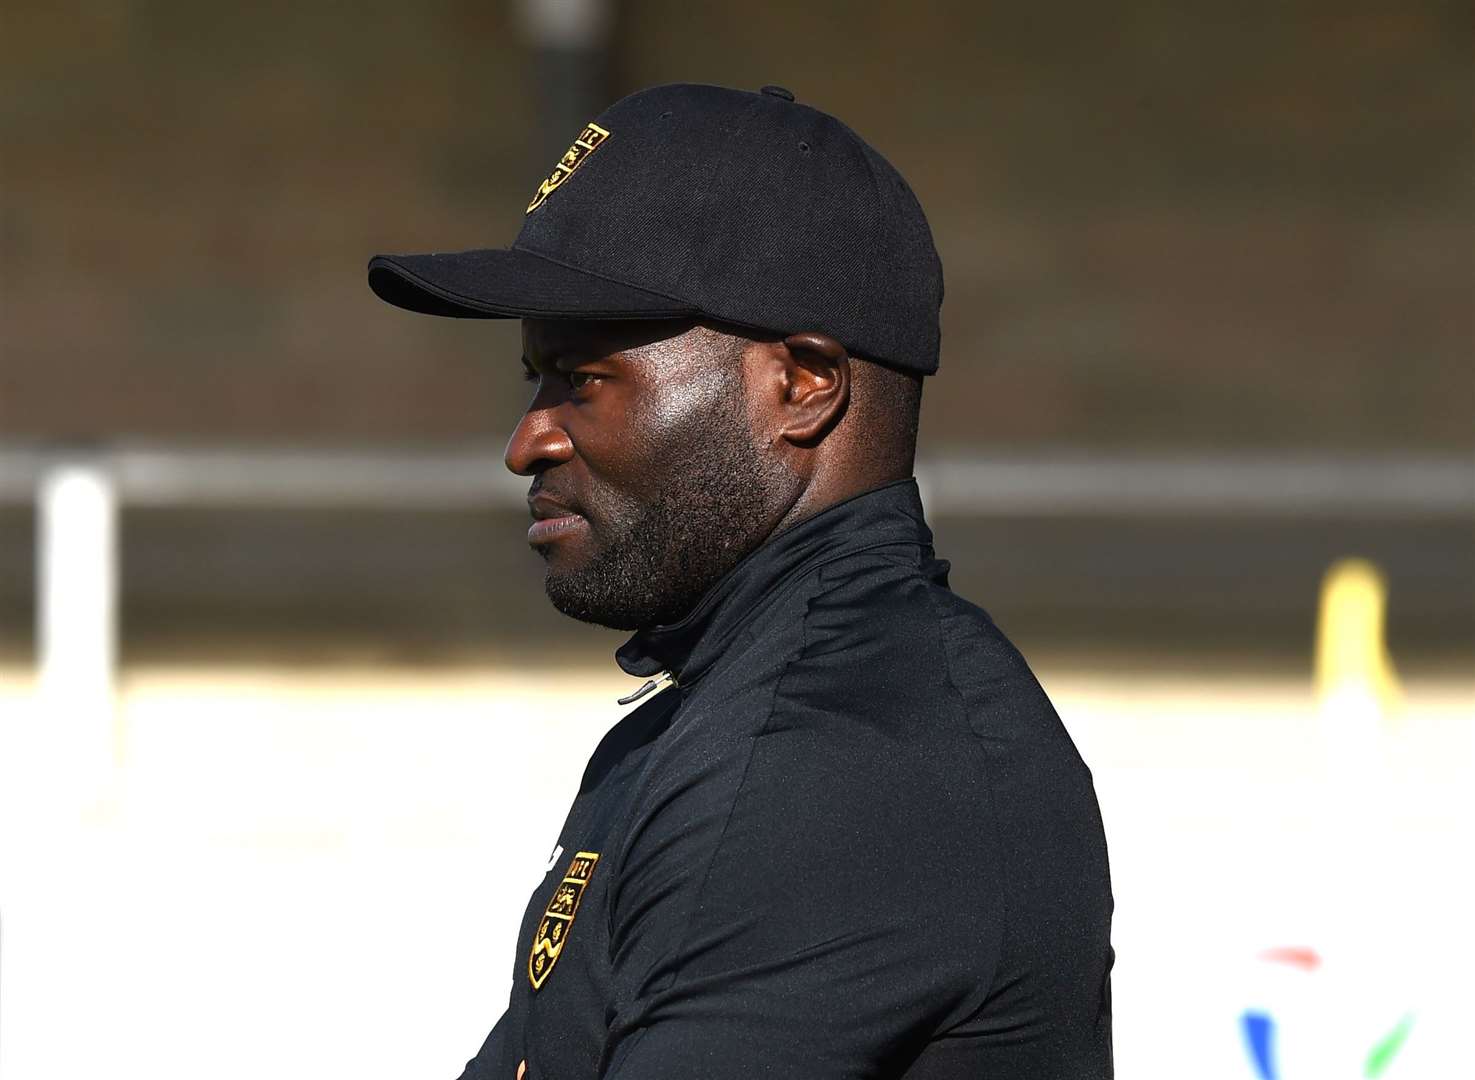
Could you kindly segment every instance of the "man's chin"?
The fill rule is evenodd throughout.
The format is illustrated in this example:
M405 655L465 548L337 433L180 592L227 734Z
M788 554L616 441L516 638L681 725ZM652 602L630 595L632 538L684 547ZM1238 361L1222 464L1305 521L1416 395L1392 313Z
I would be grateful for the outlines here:
M639 617L625 610L628 590L616 588L586 534L564 533L551 542L533 545L545 564L545 592L553 606L561 613L577 620L616 629L636 630L640 624Z
M560 613L580 621L624 631L632 631L640 628L645 623L639 614L630 610L619 602L619 598L607 595L585 576L557 571L550 559L545 577L545 592L552 604Z

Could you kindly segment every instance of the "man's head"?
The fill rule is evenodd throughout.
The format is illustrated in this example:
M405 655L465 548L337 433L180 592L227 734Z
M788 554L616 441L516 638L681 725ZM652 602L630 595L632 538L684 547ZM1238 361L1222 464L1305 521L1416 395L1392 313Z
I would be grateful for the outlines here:
M383 300L412 310L457 318L523 318L525 356L539 388L507 451L508 467L533 477L531 542L547 557L549 594L569 614L618 627L642 627L679 617L726 570L768 536L844 498L910 473L921 378L938 369L941 268L924 215L907 183L885 159L844 124L773 85L753 93L709 86L672 85L632 93L588 124L535 192L511 249L372 258L369 285Z
M921 377L849 357L840 344L821 332L761 336L718 324L683 321L623 321L524 320L524 364L537 389L506 450L507 467L533 479L528 500L535 519L528 539L547 561L546 587L555 606L570 616L628 630L672 621L686 613L717 579L773 533L853 494L911 474Z

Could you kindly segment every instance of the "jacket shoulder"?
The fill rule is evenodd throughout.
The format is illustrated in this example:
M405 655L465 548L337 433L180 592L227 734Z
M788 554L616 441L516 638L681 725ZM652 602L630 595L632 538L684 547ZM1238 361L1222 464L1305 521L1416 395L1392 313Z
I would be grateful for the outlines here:
M938 723L963 720L966 713L985 706L1004 688L1023 698L1039 694L1036 704L1048 710L1048 703L1021 655L983 609L952 593L937 574L928 575L918 563L879 553L821 569L812 583L803 617L802 640L778 687L781 702L842 710L853 718L890 715L930 716ZM986 686L995 693L978 692Z

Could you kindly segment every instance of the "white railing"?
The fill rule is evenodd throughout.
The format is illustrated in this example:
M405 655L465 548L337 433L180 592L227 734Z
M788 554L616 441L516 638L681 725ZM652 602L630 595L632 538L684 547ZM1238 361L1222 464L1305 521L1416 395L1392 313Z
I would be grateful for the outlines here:
M917 472L930 512L939 515L1265 515L1418 518L1475 518L1475 456L1190 455L1174 456L1061 451L1037 455L935 453L923 457ZM33 502L51 471L81 462L107 478L120 505L146 507L248 507L521 508L528 482L505 471L500 447L317 449L134 445L94 451L0 446L0 505Z

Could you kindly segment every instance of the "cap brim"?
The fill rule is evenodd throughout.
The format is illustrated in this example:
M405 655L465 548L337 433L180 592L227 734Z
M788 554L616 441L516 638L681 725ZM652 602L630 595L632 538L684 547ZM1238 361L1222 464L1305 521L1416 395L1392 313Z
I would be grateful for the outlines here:
M684 302L574 269L527 251L515 249L492 249L440 254L377 255L368 264L368 281L373 292L386 302L416 312L449 317L480 318L653 319L698 314L697 310Z

